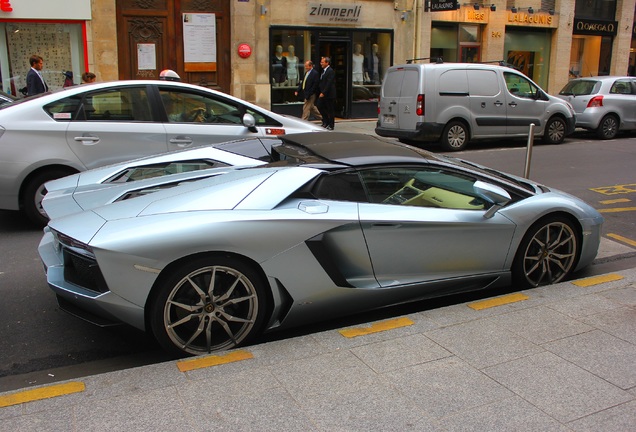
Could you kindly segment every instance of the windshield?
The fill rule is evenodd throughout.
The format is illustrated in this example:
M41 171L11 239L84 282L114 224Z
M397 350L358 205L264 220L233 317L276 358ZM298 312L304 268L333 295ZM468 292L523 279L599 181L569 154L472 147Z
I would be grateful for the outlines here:
M568 83L560 92L559 94L564 95L572 95L576 96L583 95L589 95L597 92L600 85L600 81L588 80L573 80Z

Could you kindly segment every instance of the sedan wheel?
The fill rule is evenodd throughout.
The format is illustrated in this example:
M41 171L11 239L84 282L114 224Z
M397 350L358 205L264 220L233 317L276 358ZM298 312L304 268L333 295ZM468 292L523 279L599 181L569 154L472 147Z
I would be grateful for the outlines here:
M42 205L42 202L46 193L45 183L52 180L64 177L73 173L66 170L52 169L38 174L29 181L25 186L22 195L22 209L29 220L33 223L39 226L43 226L47 224L49 219Z
M198 355L233 348L253 337L260 329L264 318L266 297L262 294L261 279L253 269L240 261L225 257L216 259L212 263L210 258L199 259L184 266L166 281L150 303L151 325L154 335L164 348L176 354L187 354Z
M554 117L548 121L544 134L543 140L547 143L552 144L559 144L563 142L565 138L566 126L565 122L562 118L558 117Z
M602 119L600 124L596 131L596 135L601 139L613 139L617 135L619 126L618 120L615 116L611 115L607 115Z
M578 258L578 238L570 222L563 218L554 217L537 223L528 231L521 244L513 265L513 280L515 284L519 284L522 288L533 287L561 282L571 273Z

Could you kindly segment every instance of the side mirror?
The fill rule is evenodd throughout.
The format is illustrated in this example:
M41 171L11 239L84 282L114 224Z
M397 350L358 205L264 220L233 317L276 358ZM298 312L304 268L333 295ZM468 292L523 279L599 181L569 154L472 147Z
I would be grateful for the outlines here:
M480 181L476 181L473 186L477 195L487 201L493 204L489 210L484 215L485 218L491 218L497 211L508 203L512 199L508 192L502 188L498 186Z
M250 130L252 132L257 132L256 125L256 121L253 115L248 113L245 113L242 118L242 122L244 126Z

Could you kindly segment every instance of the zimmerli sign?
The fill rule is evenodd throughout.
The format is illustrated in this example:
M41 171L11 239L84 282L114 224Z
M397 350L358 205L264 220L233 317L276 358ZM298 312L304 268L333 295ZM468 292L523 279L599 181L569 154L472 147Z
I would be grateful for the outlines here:
M361 23L362 13L362 5L358 4L336 4L308 3L308 22L318 24L351 24L353 25Z

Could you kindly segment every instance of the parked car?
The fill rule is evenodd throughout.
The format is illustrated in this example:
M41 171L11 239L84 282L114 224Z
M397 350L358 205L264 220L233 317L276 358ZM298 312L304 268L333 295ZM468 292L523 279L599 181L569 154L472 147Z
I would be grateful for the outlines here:
M381 136L397 138L404 142L421 142L440 141L443 148L448 151L464 150L470 141L479 139L528 137L530 123L535 125L534 134L549 143L561 143L567 135L573 132L575 127L574 111L568 103L549 95L521 72L509 67L491 64L469 63L430 63L397 65L390 67L382 84L376 133Z
M0 107L13 103L17 98L10 94L0 91Z
M573 106L576 113L576 126L590 130L595 132L599 139L613 139L619 131L636 130L636 77L622 76L594 76L570 80L559 93L558 97L568 102Z
M153 80L138 80L100 83L75 86L18 101L0 110L0 209L21 210L34 222L44 224L47 218L41 207L44 184L48 181L92 168L176 149L192 147L244 137L263 137L295 132L319 131L317 125L295 118L279 115L229 95L210 89L184 83Z
M185 182L220 174L228 171L230 167L239 166L261 165L269 162L272 144L280 143L279 139L273 138L248 138L203 146L191 149L174 151L93 169L47 182L45 188L47 192L42 201L42 206L48 217L52 219L114 202L131 198L181 184Z
M247 343L263 331L271 331L356 312L453 293L513 283L519 289L562 281L575 271L591 263L597 253L603 218L595 209L573 196L508 174L369 135L329 132L286 135L272 149L273 163L256 167L239 167L221 174L49 221L38 249L46 269L48 284L58 296L60 307L101 325L124 323L152 333L165 349L180 355L209 353Z

